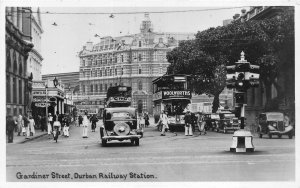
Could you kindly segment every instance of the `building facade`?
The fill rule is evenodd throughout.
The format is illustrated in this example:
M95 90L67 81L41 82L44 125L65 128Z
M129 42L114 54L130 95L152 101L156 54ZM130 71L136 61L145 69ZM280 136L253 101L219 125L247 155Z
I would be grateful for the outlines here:
M109 36L101 38L100 43L94 45L92 42L87 42L80 54L79 53L80 61L79 79L80 95L75 102L79 108L85 108L96 113L103 107L107 89L111 86L120 85L131 86L133 93L133 107L137 108L139 113L147 111L151 114L153 110L152 97L152 80L166 73L169 64L166 58L167 52L178 46L180 40L187 40L195 38L193 33L162 33L154 32L152 24L148 14L146 12L144 21L141 22L140 33L136 34L122 36L113 38Z
M33 77L33 81L38 80L38 81L42 80L41 74L42 62L43 58L42 56L41 43L43 31L41 19L40 10L38 7L36 10L32 10L33 12L31 16L30 15L31 31L31 35L32 39L31 40L34 45L33 49L29 52L29 54L27 66L28 72L32 73Z
M78 96L79 88L79 72L67 72L69 73L64 73L50 74L42 75L42 79L41 84L37 82L36 87L37 85L37 97L35 98L40 99L41 97L45 97L45 86L46 85L42 83L48 83L48 89L50 92L48 98L54 97L59 102L55 105L50 106L48 109L49 112L57 112L60 114L67 114L65 113L72 114L75 106L74 107L73 100ZM52 82L56 78L59 82L59 87L54 87ZM41 91L44 94L41 95Z
M11 115L16 116L19 114L31 113L32 87L32 78L31 74L27 71L27 60L30 52L33 47L31 40L32 39L30 31L30 17L32 13L31 8L25 7L6 7L6 23L5 27L6 57L6 111L7 115Z

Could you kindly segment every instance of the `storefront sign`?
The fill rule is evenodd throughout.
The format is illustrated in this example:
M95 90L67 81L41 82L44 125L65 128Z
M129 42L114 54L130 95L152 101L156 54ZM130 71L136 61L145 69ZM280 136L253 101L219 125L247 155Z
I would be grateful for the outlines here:
M154 93L153 96L153 101L162 99L162 91L156 93Z
M35 103L35 106L38 107L44 107L42 108L46 107L46 105L47 104L47 106L50 106L50 104L48 103L39 103Z
M176 98L174 99L179 98L186 98L191 99L191 92L187 90L176 91L172 91L171 90L167 91L163 91L162 93L162 97L163 99Z
M131 102L131 97L110 97L109 100L111 102Z

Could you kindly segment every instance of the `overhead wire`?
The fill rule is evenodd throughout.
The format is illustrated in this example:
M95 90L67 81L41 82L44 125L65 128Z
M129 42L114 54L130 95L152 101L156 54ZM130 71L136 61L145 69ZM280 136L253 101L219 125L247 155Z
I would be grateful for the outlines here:
M39 11L41 12L32 11L31 13L50 14L67 14L74 15L72 14L83 15L93 15L97 14L102 15L112 15L131 14L142 14L147 13L156 14L175 13L195 12L212 11L223 10L227 10L240 8L244 8L247 6L241 6L237 7L228 7L216 8L198 9L180 10L159 11L142 11L124 12L53 12L45 11L47 12ZM23 10L18 10L16 11L9 11L12 12L23 12ZM100 6L99 8L101 8Z

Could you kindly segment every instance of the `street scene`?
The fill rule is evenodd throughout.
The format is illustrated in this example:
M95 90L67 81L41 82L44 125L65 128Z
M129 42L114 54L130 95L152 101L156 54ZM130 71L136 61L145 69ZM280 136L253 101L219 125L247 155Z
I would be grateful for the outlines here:
M91 7L73 7L17 6L8 4L5 8L5 25L6 97L6 182L206 182L210 183L233 182L281 182L296 186L296 149L295 70L295 5L281 6L169 7Z
M255 134L254 138L255 152L250 154L241 153L237 154L230 152L229 148L231 144L232 134L227 134L212 132L209 131L206 135L199 135L199 131L196 131L192 137L186 137L183 132L178 132L177 135L168 132L165 137L160 137L156 127L152 126L145 128L144 135L140 142L140 146L131 145L130 141L126 141L120 142L116 141L112 142L106 147L102 147L99 137L99 123L95 132L88 132L88 139L83 140L81 136L82 132L82 127L70 126L70 138L60 137L57 144L52 137L49 140L47 135L22 144L18 143L7 146L7 181L17 182L21 181L30 182L75 182L85 182L89 181L96 182L168 182L172 181L179 182L186 181L199 182L218 182L239 181L243 182L254 181L274 181L278 182L295 180L295 142L287 137L280 139L276 138L271 140L267 138L260 139ZM39 175L48 175L48 177L36 177ZM35 178L31 177L36 174ZM102 172L103 176L99 176Z

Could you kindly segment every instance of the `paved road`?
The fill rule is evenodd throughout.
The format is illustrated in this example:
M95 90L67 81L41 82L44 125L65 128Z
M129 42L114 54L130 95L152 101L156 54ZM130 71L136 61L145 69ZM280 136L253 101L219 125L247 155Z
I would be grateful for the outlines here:
M284 137L282 139L254 138L254 143L256 150L254 153L242 153L238 154L229 152L229 148L231 144L232 134L227 134L211 132L204 136L199 136L198 131L195 136L190 137L184 136L182 132L177 135L170 133L163 137L156 131L154 127L146 128L144 138L141 139L140 146L131 146L129 142L119 142L110 143L108 147L101 147L99 136L99 129L95 132L89 132L89 138L85 139L81 137L81 127L71 127L71 134L69 138L60 137L57 143L45 136L23 144L7 145L7 181L81 181L108 181L112 182L125 181L198 181L204 182L217 181L295 181L295 140ZM40 175L30 177L27 175Z

